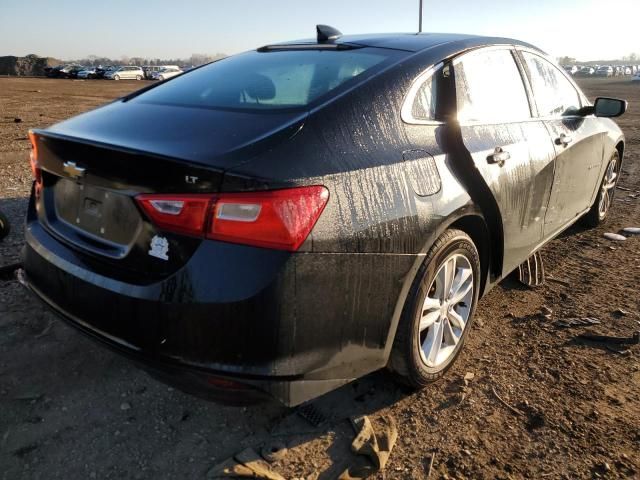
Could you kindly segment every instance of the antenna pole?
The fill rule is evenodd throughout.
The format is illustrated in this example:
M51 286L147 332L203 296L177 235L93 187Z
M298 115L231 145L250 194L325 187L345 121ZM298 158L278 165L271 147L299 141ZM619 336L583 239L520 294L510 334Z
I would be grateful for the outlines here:
M422 31L422 27L423 9L423 0L419 0L419 33L423 32Z

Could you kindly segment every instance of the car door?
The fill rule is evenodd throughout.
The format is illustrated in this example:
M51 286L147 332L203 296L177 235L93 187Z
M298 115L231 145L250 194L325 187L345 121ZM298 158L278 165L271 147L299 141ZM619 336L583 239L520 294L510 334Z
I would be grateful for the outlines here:
M554 150L543 122L534 119L522 70L516 60L515 53L509 46L480 49L454 59L457 117L464 146L471 156L479 177L476 181L486 183L485 195L492 195L494 199L482 199L495 202L493 210L498 212L504 238L503 265L502 274L506 275L529 256L543 242L544 220L553 181L553 168Z
M547 128L555 150L555 173L548 210L545 219L545 237L552 237L581 215L591 206L595 191L598 185L603 164L603 138L604 132L599 122L592 116L580 116L575 114L587 101L561 70L540 55L529 51L520 51L529 79L537 108L538 115Z

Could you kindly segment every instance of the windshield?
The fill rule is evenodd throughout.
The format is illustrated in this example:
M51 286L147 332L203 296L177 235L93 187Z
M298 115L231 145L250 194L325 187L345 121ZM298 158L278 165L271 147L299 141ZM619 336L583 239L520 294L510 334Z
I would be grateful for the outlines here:
M291 50L272 52L248 52L212 63L150 90L136 97L132 101L212 108L251 110L278 110L304 107L342 85L370 71L375 71L389 59L398 56L400 52L371 48L348 50Z

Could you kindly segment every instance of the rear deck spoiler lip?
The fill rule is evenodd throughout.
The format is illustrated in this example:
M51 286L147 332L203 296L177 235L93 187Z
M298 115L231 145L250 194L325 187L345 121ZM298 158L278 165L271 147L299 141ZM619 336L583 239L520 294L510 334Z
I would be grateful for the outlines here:
M30 129L38 138L51 138L66 141L79 143L90 146L116 151L127 154L142 155L148 157L152 157L169 161L179 161L188 166L217 170L222 173L226 170L225 169L216 167L206 163L196 162L192 160L164 155L154 152L126 147L121 145L98 141L82 137L77 137L56 132L46 129Z

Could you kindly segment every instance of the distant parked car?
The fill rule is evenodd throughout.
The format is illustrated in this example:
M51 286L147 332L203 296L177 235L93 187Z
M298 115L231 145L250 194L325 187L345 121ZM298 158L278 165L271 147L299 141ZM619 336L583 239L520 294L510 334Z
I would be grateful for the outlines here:
M121 66L113 70L106 72L104 76L105 79L121 80L128 79L142 80L144 77L144 73L141 67L137 66Z
M180 68L176 65L159 65L155 66L144 66L143 69L145 76L146 79L154 79L153 75L163 70L169 68L173 68L178 69Z
M640 83L640 71L639 71L632 77L632 81L639 81Z
M630 66L626 66L625 68L624 66L624 74L627 75L632 75L633 72L631 67Z
M97 78L97 76L96 67L85 67L85 68L77 73L77 78L82 79L88 79Z
M64 65L59 65L53 68L47 72L47 76L54 78L68 78L70 73L72 69L79 65L73 64L62 64Z
M170 67L159 71L152 74L152 79L162 81L173 77L182 74L184 71L177 67Z
M571 75L575 75L579 70L579 67L574 65L575 66L565 66L563 67L566 72Z
M598 76L610 77L614 75L614 71L613 67L609 66L599 66L595 72L595 75Z
M50 78L55 78L59 76L60 74L61 69L64 68L64 65L57 65L59 66L49 67L45 68L45 75Z
M104 78L106 74L107 73L114 70L119 67L108 65L110 66L105 66L96 68L96 78Z
M76 64L69 64L64 67L64 68L60 70L60 76L64 78L72 78L74 74L75 76L78 72L74 70L78 68L78 67L85 68Z
M596 70L592 67L588 66L582 66L575 75L578 76L590 76L594 74Z
M74 65L67 73L66 77L69 78L78 78L78 76L79 72L85 70L87 67L80 65Z

